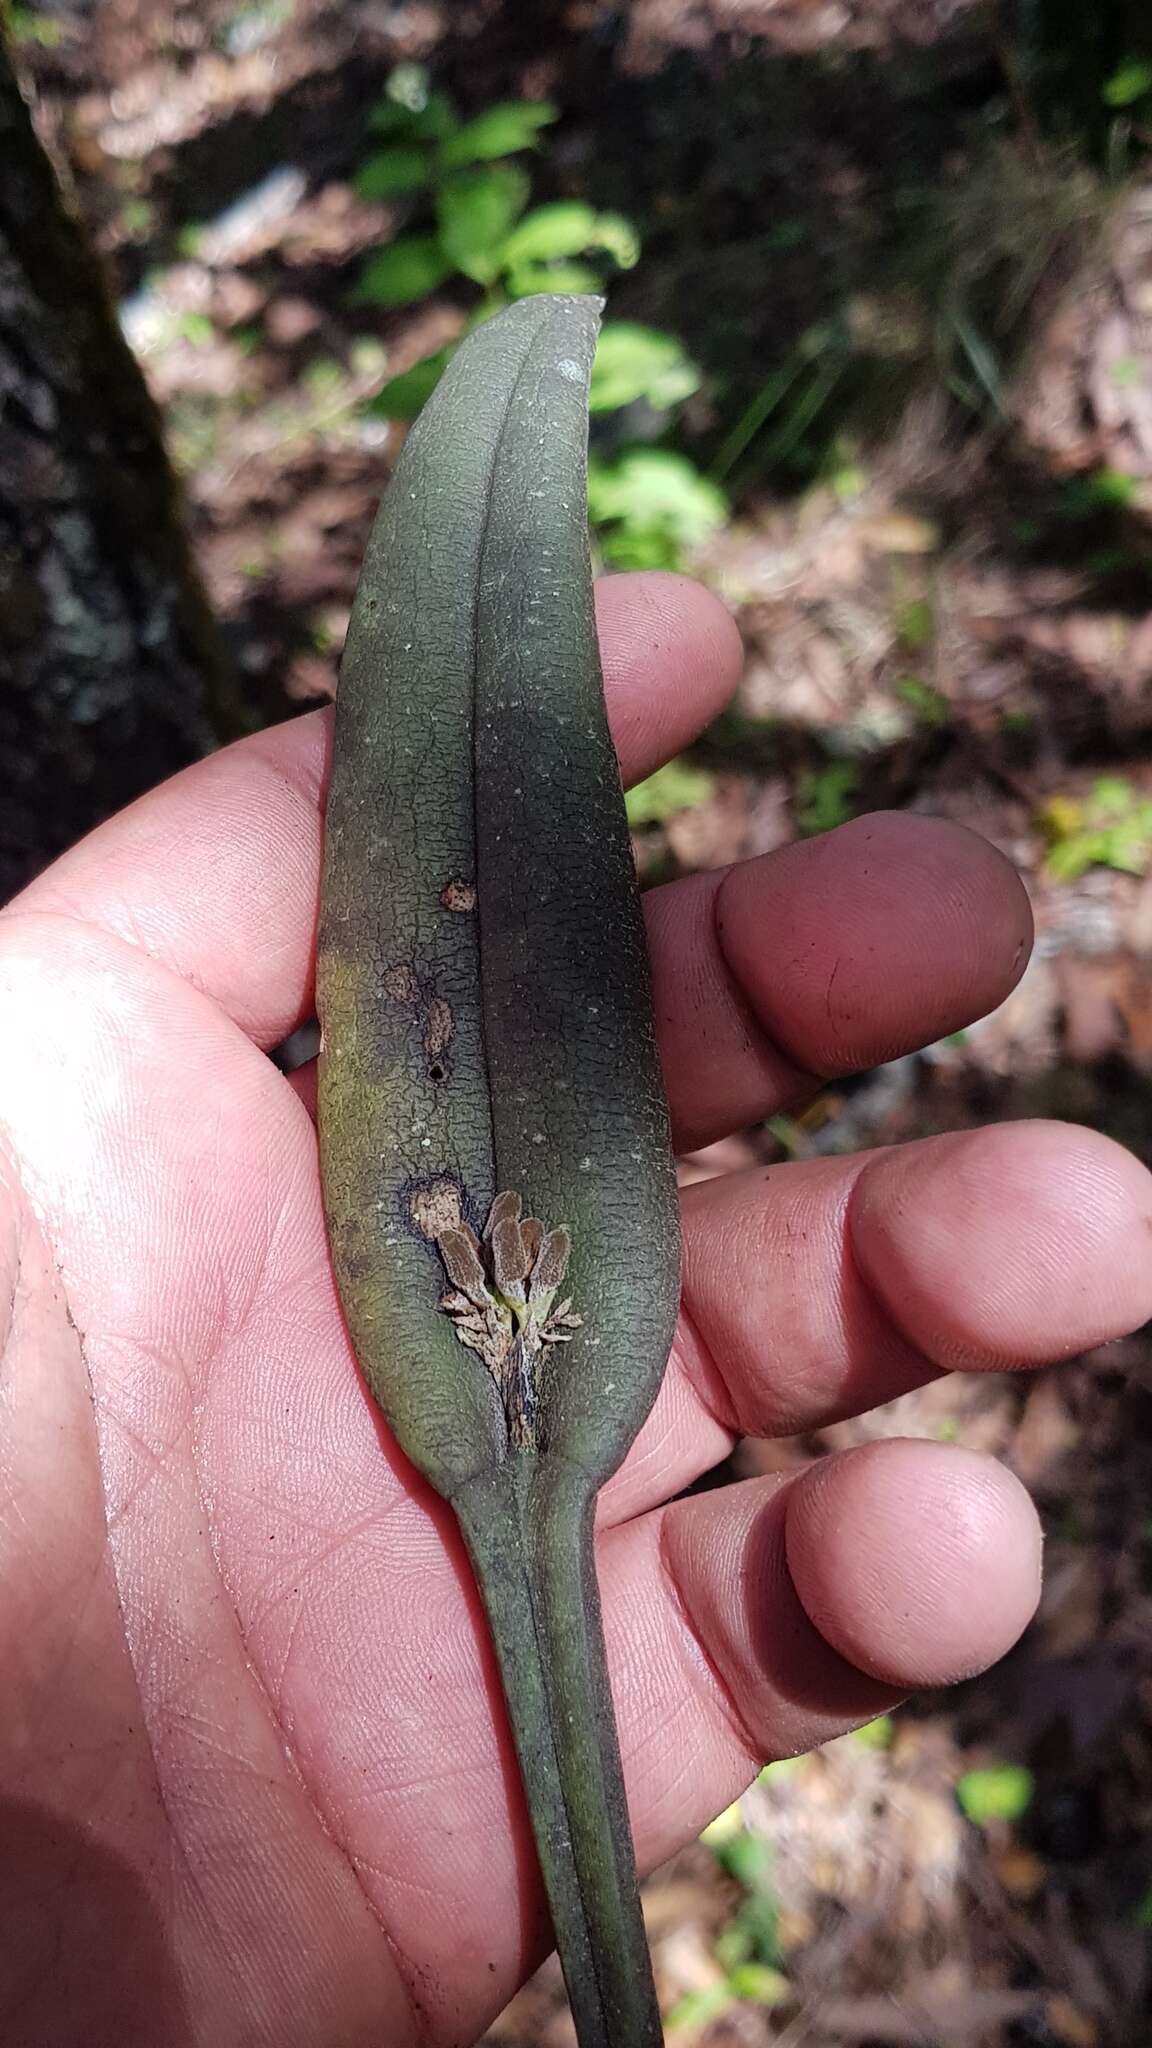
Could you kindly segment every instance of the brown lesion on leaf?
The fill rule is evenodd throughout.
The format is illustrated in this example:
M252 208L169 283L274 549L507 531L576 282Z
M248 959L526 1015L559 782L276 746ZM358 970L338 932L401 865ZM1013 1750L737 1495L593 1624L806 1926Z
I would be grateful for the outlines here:
M540 1361L545 1347L569 1342L584 1322L568 1297L555 1302L568 1265L571 1246L567 1227L546 1230L538 1218L522 1216L522 1197L509 1191L496 1195L481 1238L459 1217L459 1211L434 1235L451 1285L439 1305L451 1317L458 1339L484 1359L502 1394L513 1444L524 1449L536 1443Z
M436 1081L446 1079L447 1067L445 1056L454 1033L455 1022L451 1006L443 998L434 997L428 1005L424 1021L423 1042L430 1078Z
M394 1002L414 1011L414 1023L418 1026L429 1079L435 1082L445 1081L450 1067L446 1055L455 1030L455 1020L451 1006L443 997L428 992L434 985L429 978L423 981L409 962L392 962L381 974L381 987L384 995Z
M459 1185L453 1180L445 1176L426 1183L412 1191L408 1198L409 1213L416 1227L424 1237L431 1241L438 1241L442 1234L458 1227L461 1222L461 1202Z
M447 881L440 893L439 901L443 908L454 913L466 913L474 910L476 902L476 889L473 883L461 877L453 877Z
M419 995L419 986L416 974L409 963L399 962L387 966L382 977L382 986L384 994L394 1001L406 1004L416 1003Z

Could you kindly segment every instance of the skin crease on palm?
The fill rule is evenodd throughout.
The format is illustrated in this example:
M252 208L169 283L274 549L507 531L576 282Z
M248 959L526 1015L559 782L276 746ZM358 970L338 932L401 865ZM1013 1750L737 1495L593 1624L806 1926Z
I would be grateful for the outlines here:
M8 2048L457 2045L473 2041L543 1952L547 1925L480 1613L449 1514L411 1473L369 1405L346 1342L329 1272L306 1073L287 1082L263 1053L308 1014L329 716L317 713L234 746L154 792L61 860L0 917L0 1669L5 1674L0 1736L0 2036ZM1032 1505L1006 1470L952 1446L880 1441L803 1474L672 1501L743 1432L790 1432L868 1408L942 1371L1027 1368L1122 1334L1152 1314L1152 1182L1133 1157L1089 1130L1023 1122L860 1156L750 1171L687 1191L684 1319L656 1411L602 1504L598 1564L639 1861L655 1865L738 1793L759 1766L994 1661L1019 1635L1037 1601L1040 1544ZM678 1146L689 1149L807 1097L824 1077L868 1066L967 1024L1002 1000L1025 966L1031 927L1023 887L999 854L958 827L883 814L732 870L677 882L647 897L659 1027ZM735 632L715 601L677 578L615 577L597 593L614 730L626 775L635 780L682 747L730 694L739 661Z

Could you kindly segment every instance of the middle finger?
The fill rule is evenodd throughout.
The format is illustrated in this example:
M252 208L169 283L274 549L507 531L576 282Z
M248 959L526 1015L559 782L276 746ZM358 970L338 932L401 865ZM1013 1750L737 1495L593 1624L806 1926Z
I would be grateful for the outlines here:
M1013 866L988 842L951 823L898 813L878 813L724 871L694 876L648 893L645 904L661 1053L677 1148L690 1149L752 1123L814 1091L820 1079L866 1069L968 1025L1003 1001L1024 969L1033 933L1028 897Z

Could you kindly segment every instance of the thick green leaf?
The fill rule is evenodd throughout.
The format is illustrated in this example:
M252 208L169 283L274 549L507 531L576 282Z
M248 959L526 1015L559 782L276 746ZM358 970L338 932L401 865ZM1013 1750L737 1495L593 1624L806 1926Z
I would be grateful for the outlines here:
M452 274L455 267L436 236L409 236L383 247L368 259L351 299L354 304L374 304L389 307L410 303L427 295Z
M581 2048L658 2048L661 2035L639 1907L591 1555L595 1496L633 1441L659 1386L678 1309L678 1218L635 872L600 680L584 506L586 402L598 307L590 298L531 297L468 336L408 438L370 540L342 666L326 843L317 997L323 1028L319 1114L325 1201L340 1296L363 1376L406 1453L454 1506L487 1608Z
M366 199L384 199L425 188L430 182L431 160L427 151L418 147L398 145L380 151L365 160L356 173L353 182L356 192Z
M530 189L530 179L518 165L495 164L486 168L461 172L441 186L436 199L441 245L460 271L477 282L490 283L501 267L502 245L526 205Z
M594 412L612 411L642 399L658 409L666 409L681 402L699 388L700 374L673 336L635 323L609 322L603 328L593 369L590 404Z
M521 101L497 104L463 125L446 141L440 155L445 168L454 168L475 162L503 157L536 146L540 129L556 121L558 111L551 103Z
M388 380L377 394L363 408L369 414L396 420L410 420L416 417L433 392L454 351L448 346L423 359L409 369Z

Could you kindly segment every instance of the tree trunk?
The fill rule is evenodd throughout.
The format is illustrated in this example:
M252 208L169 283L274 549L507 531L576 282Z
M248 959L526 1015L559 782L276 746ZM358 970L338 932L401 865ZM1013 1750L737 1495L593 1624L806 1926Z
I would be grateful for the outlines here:
M0 39L0 568L0 902L62 848L104 816L238 727L224 655L192 568L155 407L120 329L101 267L56 184Z

